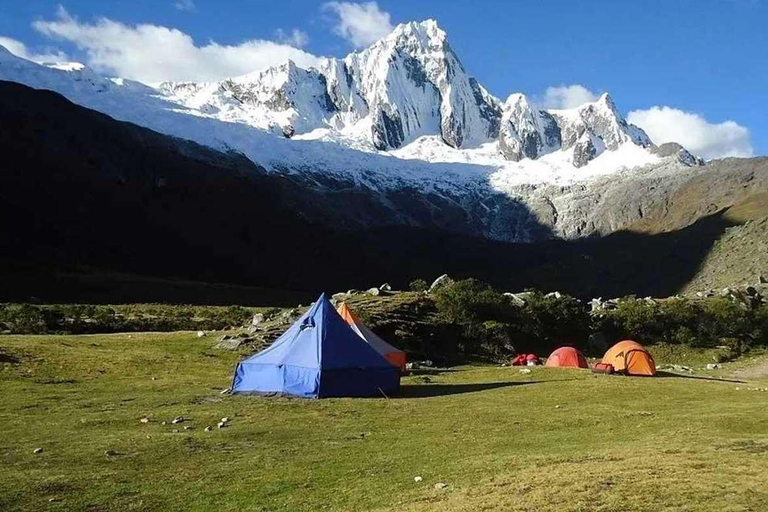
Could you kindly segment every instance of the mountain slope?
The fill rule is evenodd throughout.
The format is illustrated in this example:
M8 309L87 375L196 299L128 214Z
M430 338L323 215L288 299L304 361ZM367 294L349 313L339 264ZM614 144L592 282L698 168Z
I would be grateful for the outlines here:
M532 286L584 296L612 296L630 293L664 295L676 292L694 277L712 245L735 221L716 215L697 220L685 228L655 235L629 232L574 241L555 240L534 244L506 244L434 228L427 229L400 225L361 229L350 224L344 231L330 230L319 214L346 210L350 220L356 211L350 200L356 192L333 191L320 193L316 188L262 170L240 155L220 153L184 140L171 138L74 105L55 93L39 91L17 84L0 82L0 122L17 129L0 131L0 153L6 156L0 163L0 299L50 298L73 301L96 296L94 279L59 279L60 270L73 277L85 266L137 274L309 291L361 288L388 281L401 288L414 278L432 278L446 271L456 277L475 276L512 291ZM356 204L375 211L362 196ZM547 237L547 227L537 224L541 237ZM419 203L404 197L402 207ZM737 201L747 211L751 201ZM146 301L162 296L147 294ZM170 300L167 290L161 300Z

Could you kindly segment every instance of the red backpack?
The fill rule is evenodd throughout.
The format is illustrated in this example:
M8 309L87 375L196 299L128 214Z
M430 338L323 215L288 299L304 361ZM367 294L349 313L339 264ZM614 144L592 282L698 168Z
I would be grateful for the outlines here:
M613 374L615 371L613 365L608 363L597 363L593 365L592 371L595 373Z

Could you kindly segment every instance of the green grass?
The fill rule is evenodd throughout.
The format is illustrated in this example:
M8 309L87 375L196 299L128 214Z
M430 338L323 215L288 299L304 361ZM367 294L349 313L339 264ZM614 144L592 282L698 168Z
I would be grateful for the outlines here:
M302 400L223 396L218 392L228 386L234 364L241 354L212 350L213 338L198 338L192 333L74 336L0 336L0 510L270 510L622 510L768 510L768 427L768 392L750 391L749 385L679 377L641 378L597 376L585 371L536 368L529 374L500 367L462 367L449 372L429 372L404 378L402 398ZM214 428L223 415L232 419L229 428ZM174 426L169 421L180 414L190 421ZM448 483L448 489L435 490L436 482ZM145 414L153 420L147 425L139 421Z

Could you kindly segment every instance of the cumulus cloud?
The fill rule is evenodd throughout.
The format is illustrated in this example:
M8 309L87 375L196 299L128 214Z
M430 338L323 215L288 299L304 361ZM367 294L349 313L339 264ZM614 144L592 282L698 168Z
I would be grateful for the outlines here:
M333 13L339 17L333 31L338 35L346 39L357 48L368 46L387 35L393 30L390 14L381 10L375 1L364 3L342 2L333 1L324 3L322 8Z
M540 101L543 108L550 109L568 109L580 106L585 103L597 101L599 94L595 93L583 86L578 84L565 85L554 87L548 87Z
M750 133L748 129L730 120L719 123L712 123L699 114L687 112L666 106L655 106L645 110L637 110L629 112L627 119L630 123L637 125L646 131L654 143L677 142L693 153L706 159L729 157L746 157L754 155L750 139Z
M178 10L183 11L192 12L196 11L196 5L194 0L176 0L173 5Z
M280 28L275 31L275 38L277 42L298 48L302 48L307 45L309 41L309 37L307 33L298 29L294 29L289 33Z
M197 81L216 80L247 73L270 66L280 64L290 59L302 67L314 66L319 58L289 44L266 40L248 40L236 45L222 45L210 40L206 45L197 46L189 35L179 30L151 24L131 26L105 18L89 23L80 22L60 7L57 19L36 21L32 26L39 32L49 37L69 41L86 54L86 64L100 71L148 83L170 80L177 81Z
M20 41L4 36L0 36L0 46L4 47L16 56L38 63L49 62L59 62L68 60L67 55L60 51L48 49L39 53L30 51L26 45Z

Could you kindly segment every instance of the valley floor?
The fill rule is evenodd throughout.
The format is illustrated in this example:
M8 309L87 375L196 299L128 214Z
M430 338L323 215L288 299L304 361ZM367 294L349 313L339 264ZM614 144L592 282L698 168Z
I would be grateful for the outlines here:
M414 510L689 510L767 510L768 500L765 478L768 467L768 391L768 376L761 372L754 382L737 383L697 369L695 378L666 374L656 378L599 377L586 371L534 368L527 375L509 367L471 367L423 371L403 379L401 396L388 399L334 399L310 401L220 395L229 384L234 364L243 354L213 349L214 339L189 333L74 336L0 336L0 508L4 510ZM222 416L230 418L229 427L215 428ZM182 424L170 423L177 415L187 418Z

